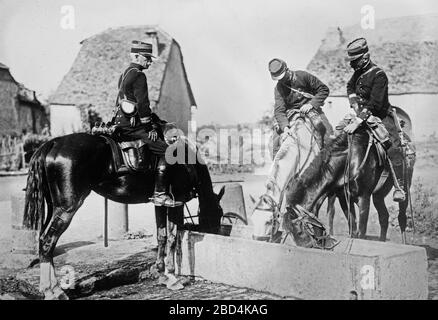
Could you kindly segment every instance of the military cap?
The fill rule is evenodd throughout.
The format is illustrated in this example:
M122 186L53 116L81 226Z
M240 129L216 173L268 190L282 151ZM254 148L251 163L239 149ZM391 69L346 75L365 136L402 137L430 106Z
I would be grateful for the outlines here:
M137 53L144 56L149 56L154 58L156 57L152 55L153 49L152 44L150 43L146 43L141 41L135 40L133 40L131 46L131 53Z
M359 38L354 40L347 45L347 59L350 61L356 60L368 52L368 47L367 42L365 38Z
M287 66L286 62L280 59L277 58L273 58L269 63L269 69L271 76L272 80L281 80L284 76L285 75L287 70Z

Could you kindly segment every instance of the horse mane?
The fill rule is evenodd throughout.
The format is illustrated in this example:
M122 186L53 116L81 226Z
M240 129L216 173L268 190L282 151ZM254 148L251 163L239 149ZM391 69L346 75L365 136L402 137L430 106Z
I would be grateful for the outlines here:
M312 185L320 183L325 178L327 174L333 175L331 167L329 164L331 158L335 155L347 151L348 145L347 134L343 132L335 138L330 140L320 152L316 156L303 173L296 179L292 179L287 187L288 188L287 199L287 203L297 203L301 202L305 195L306 189L310 188Z

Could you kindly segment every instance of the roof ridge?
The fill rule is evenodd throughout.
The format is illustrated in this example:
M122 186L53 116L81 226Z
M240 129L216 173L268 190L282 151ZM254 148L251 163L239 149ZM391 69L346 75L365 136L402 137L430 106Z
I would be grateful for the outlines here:
M170 40L174 38L171 35L165 31L157 24L146 24L142 25L141 24L137 25L125 25L113 27L108 27L105 29L99 32L93 34L87 37L80 41L80 44L83 44L84 41L115 31L121 30L125 30L142 29L142 28L150 30L154 30L162 34Z

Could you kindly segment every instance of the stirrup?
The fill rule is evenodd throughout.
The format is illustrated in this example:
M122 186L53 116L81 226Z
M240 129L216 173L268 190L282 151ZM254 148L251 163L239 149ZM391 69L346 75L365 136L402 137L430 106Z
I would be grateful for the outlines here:
M393 194L393 201L396 202L404 202L406 200L406 196L404 191L400 189L396 189Z
M148 199L156 206L175 207L184 205L183 204L183 202L174 200L168 195L164 193L162 194L156 194L152 197Z

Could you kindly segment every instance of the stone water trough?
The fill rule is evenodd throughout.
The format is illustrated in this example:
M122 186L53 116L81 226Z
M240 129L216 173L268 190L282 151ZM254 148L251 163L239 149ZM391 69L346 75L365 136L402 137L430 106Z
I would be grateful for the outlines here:
M261 242L250 239L250 228L234 225L229 237L195 232L186 232L183 238L183 251L182 274L203 278L211 281L263 291L286 297L293 297L303 299L347 299L356 297L360 300L393 299L428 299L427 257L425 249L420 247L356 239L342 239L333 251L297 247L290 245Z

